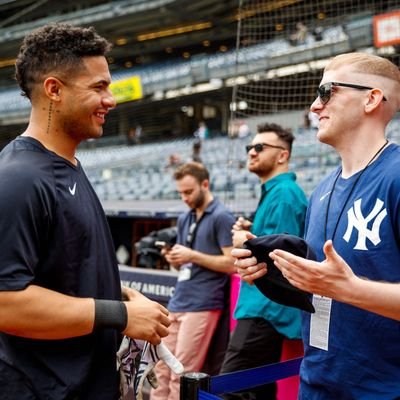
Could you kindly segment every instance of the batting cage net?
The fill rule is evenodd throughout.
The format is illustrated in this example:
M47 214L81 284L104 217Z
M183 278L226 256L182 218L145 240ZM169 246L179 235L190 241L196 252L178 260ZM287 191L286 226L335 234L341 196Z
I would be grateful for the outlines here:
M309 112L310 105L314 101L323 70L331 58L339 54L356 51L371 53L386 57L399 66L400 60L400 9L398 0L356 0L352 1L332 0L303 1L299 0L266 1L261 0L241 0L238 13L237 48L232 68L236 69L236 76L233 80L233 89L229 135L237 141L232 141L227 172L233 182L240 173L245 159L244 145L239 145L235 142L248 142L260 122L275 122L292 130L295 136L291 165L308 195L321 178L340 161L333 149L326 145L320 144L316 138L317 121L314 114ZM251 182L242 184L230 198L231 203L250 201L259 194ZM396 118L389 126L387 134L392 141L399 141L399 123Z
M173 56L164 52L165 42L160 38L148 41L148 51L154 48L155 61L123 69L110 65L113 82L122 90L129 90L132 79L139 84L142 97L121 102L108 115L101 140L83 142L78 150L78 156L102 202L125 202L118 206L126 211L128 202L135 202L135 207L165 209L165 201L180 199L171 174L178 163L199 158L210 171L212 192L235 210L254 210L260 194L260 183L256 175L246 169L247 154L245 150L260 123L274 122L292 130L295 136L290 168L297 173L298 181L308 196L321 178L338 165L339 158L333 149L318 142L316 135L318 121L308 108L314 99L324 68L332 57L347 52L366 52L386 57L396 64L400 65L400 0L236 0L227 0L216 7L222 12L219 16L207 11L193 18L208 22L190 39L187 33L176 33L172 40L177 47ZM29 120L30 103L19 95L15 82L12 87L0 87L0 148L24 130ZM210 129L210 136L195 147L194 131L202 120ZM387 138L399 142L399 118L395 118L388 128ZM144 14L153 25L159 12L155 9ZM179 14L173 13L173 22L164 21L164 27L178 24ZM185 57L178 57L178 43L186 43L183 48ZM7 28L16 33L20 32L18 24ZM134 48L139 58L143 49L139 46ZM180 3L171 2L171 10ZM3 28L3 41L8 38ZM194 1L193 7L202 7ZM3 69L3 82L7 69ZM114 24L119 26L117 15Z

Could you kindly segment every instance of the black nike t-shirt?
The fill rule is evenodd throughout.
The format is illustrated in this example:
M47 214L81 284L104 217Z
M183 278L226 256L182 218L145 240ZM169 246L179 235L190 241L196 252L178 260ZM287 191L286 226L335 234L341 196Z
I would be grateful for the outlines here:
M45 148L35 139L27 137L18 137L2 150L0 158L0 291L22 290L32 283L70 296L109 299L121 299L121 293L118 266L108 224L101 205L80 164L76 166ZM0 355L2 375L0 379L0 392L9 368L11 372L8 377L17 376L25 381L26 387L40 399L109 400L118 399L119 395L115 356L121 335L113 329L106 329L86 336L62 340L36 340L0 333ZM25 400L24 394L19 394L18 400ZM31 394L25 397L31 399Z

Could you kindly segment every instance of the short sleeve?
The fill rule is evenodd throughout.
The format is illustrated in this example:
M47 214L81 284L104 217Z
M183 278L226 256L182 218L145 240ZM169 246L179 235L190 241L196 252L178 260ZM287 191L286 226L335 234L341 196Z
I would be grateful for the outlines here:
M46 240L50 232L49 226L50 206L50 197L42 181L36 179L31 170L20 171L17 167L11 175L9 168L2 169L0 176L0 186L4 189L0 190L0 235L1 239L0 264L0 290L22 290L35 279L35 269L40 261L40 256L45 250Z
M232 246L232 232L231 232L233 224L235 223L235 219L232 213L227 210L219 214L215 224L217 239L220 247L227 247Z

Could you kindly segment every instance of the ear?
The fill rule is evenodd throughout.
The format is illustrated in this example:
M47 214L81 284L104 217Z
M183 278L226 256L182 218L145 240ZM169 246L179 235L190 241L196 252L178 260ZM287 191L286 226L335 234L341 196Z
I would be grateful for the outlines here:
M210 180L206 179L201 183L202 188L208 190L209 188L209 181Z
M290 155L289 150L281 150L280 155L278 159L278 164L282 164L288 161Z
M381 89L375 88L369 92L367 103L365 105L365 111L366 113L370 113L374 111L383 101L384 103L384 95Z
M57 103L60 99L60 96L63 84L60 80L54 77L49 77L44 81L43 85L46 95L51 101L56 101Z

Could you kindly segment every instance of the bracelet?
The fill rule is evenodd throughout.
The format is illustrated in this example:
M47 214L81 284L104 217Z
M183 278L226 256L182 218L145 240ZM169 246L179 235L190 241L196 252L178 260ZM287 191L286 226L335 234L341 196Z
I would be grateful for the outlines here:
M94 324L93 331L106 328L114 328L121 332L126 328L128 320L128 316L126 306L122 301L110 300L104 300L94 299L95 305L95 311Z

